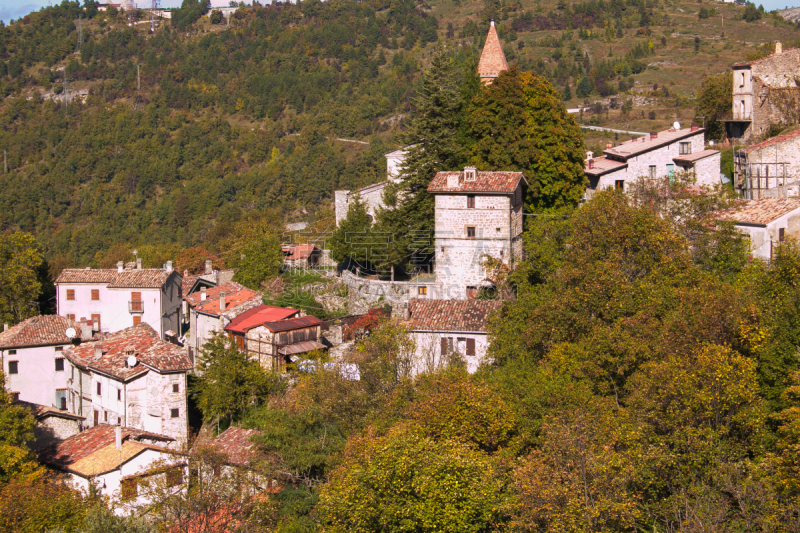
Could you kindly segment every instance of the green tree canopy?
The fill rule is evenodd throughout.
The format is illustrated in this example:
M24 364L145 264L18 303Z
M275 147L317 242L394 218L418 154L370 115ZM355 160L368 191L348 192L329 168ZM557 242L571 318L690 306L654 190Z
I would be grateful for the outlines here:
M372 230L372 217L368 214L365 202L356 194L350 201L346 218L340 222L337 228L332 234L329 242L331 253L331 258L339 264L350 259L364 266L372 260L373 254L378 250L372 246L381 244L379 238ZM385 248L381 245L381 251Z
M0 234L0 286L4 287L0 294L0 320L6 323L15 324L27 318L38 314L37 299L42 288L38 271L43 262L43 258L39 251L34 238L30 233L18 232Z
M732 105L733 78L731 72L705 77L700 91L696 100L695 113L695 120L700 124L705 124L706 132L705 136L707 140L721 140L725 138L725 125L720 118L731 113Z

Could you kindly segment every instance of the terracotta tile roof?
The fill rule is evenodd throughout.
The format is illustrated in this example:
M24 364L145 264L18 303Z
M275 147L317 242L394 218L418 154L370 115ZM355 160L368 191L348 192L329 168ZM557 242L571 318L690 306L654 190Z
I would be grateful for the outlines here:
M283 259L290 260L306 259L311 256L314 251L319 249L313 244L302 244L298 245L282 245L282 251L285 255Z
M64 351L64 356L78 366L103 373L125 381L145 373L150 369L163 373L187 371L193 368L185 348L161 340L150 325L143 323L112 334L102 340L82 344ZM132 348L138 364L131 368L127 367L127 348ZM102 347L102 357L95 359L95 346Z
M704 128L699 128L694 131L690 128L685 128L678 130L668 130L657 132L657 137L652 140L649 135L621 143L615 147L605 149L604 154L611 156L615 159L620 158L627 159L649 151L675 142L692 136L704 134Z
M191 275L182 277L182 295L183 299L188 301L188 296L194 292L192 291L198 291L200 287L212 287L216 285L215 280L208 279L208 275Z
M414 331L486 332L487 318L491 312L501 307L501 302L477 300L448 300L426 299L411 299L410 304L410 311L409 328Z
M800 127L790 132L785 133L747 147L744 151L749 154L753 152L775 144L779 144L800 137Z
M53 417L75 420L85 420L85 417L59 409L29 402L23 401L17 401L13 404L27 408L37 420L42 420L46 418Z
M605 157L593 158L592 167L590 169L587 161L585 165L585 173L594 176L598 176L628 167L627 163L612 160Z
M238 427L232 426L207 443L206 447L223 454L227 456L227 463L239 466L247 466L253 461L261 457L257 445L251 441L251 437L260 433L258 430L250 429L243 429Z
M741 200L736 207L717 213L716 218L720 220L724 220L736 223L763 225L765 226L781 217L794 211L800 209L800 200L767 198L758 200Z
M196 311L212 315L218 316L224 313L227 314L244 304L253 304L258 305L263 302L263 293L251 290L235 282L230 282L219 286L210 288L206 292L207 297L205 301L201 301L201 292L196 292L190 295L187 299L194 307ZM221 310L220 305L220 300L222 293L225 293L225 311Z
M713 156L720 155L720 152L716 150L705 150L697 152L683 155L681 155L672 159L676 162L693 162L709 157Z
M496 77L502 72L508 70L508 65L493 21L492 20L478 66L478 73L480 77Z
M41 346L63 344L70 344L73 340L68 338L65 333L68 328L74 328L79 335L81 331L81 324L77 322L58 315L42 315L30 318L12 327L8 331L0 332L0 349L29 346Z
M272 322L287 319L299 313L297 309L272 306L262 304L244 312L231 321L224 330L242 334L253 328L268 322Z
M127 269L120 272L115 269L63 269L54 283L59 284L84 283L107 284L109 288L161 288L172 273L162 269Z
M172 438L131 428L123 427L122 431L123 449L116 449L115 440L116 426L100 424L61 441L42 450L39 457L42 462L50 466L69 471L85 476L101 474L115 469L148 448L162 450L162 448L143 441L173 442ZM124 457L120 461L120 451Z
M465 181L464 171L445 171L437 173L426 191L430 193L445 192L478 192L511 194L517 189L521 180L525 180L523 173L508 171L477 171L475 181ZM458 177L458 185L454 187L448 187L448 177Z
M311 315L290 319L264 323L262 325L272 332L280 332L322 325L323 321Z

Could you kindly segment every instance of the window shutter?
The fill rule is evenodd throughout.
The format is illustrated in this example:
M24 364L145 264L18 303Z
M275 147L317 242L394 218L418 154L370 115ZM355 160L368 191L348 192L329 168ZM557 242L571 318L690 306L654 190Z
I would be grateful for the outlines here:
M131 295L131 299L134 301L142 301L141 292L132 292Z
M140 324L141 322L141 316L134 316L133 319L133 325L136 326Z
M448 353L448 339L446 338L442 338L440 339L441 343L441 355L447 355Z
M74 301L75 299L75 290L73 289L67 289L66 294L66 299Z
M91 300L95 301L99 300L99 289L92 289L91 292Z
M466 355L470 356L474 356L475 354L475 339L471 338L467 338L466 341Z

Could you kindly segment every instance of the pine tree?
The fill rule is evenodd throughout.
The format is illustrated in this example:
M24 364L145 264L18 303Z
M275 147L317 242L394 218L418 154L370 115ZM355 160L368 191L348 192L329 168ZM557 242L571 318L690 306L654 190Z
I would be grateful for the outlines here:
M416 100L416 111L407 131L400 140L408 147L405 161L401 168L400 183L387 189L384 199L388 208L378 212L379 228L390 235L393 242L382 266L395 265L416 266L432 252L434 209L434 198L427 193L427 188L437 171L456 169L464 162L464 151L459 140L459 126L465 99L460 89L461 81L456 64L441 48L435 54L430 67L423 76L422 87Z
M563 99L566 101L571 100L572 98L571 88L570 88L569 84L566 84L565 87L563 95Z
M355 196L349 205L346 217L332 234L330 242L331 258L339 264L350 259L364 265L370 258L370 247L365 246L367 240L372 238L371 226L372 218L367 212L366 205L359 196Z

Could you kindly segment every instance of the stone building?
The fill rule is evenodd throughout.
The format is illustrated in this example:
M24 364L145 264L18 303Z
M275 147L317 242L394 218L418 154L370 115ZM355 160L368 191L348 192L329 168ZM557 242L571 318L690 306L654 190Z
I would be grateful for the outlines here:
M717 219L734 223L735 227L749 238L750 246L750 253L752 257L767 261L772 259L775 247L780 246L787 238L800 239L800 200L790 199L765 198L758 200L742 200L737 206L717 214Z
M81 432L83 428L84 417L69 412L64 410L28 402L21 401L16 404L28 409L36 421L36 425L33 430L34 440L28 445L34 452L68 438Z
M67 407L70 412L86 417L90 427L102 424L118 425L167 436L181 445L186 443L188 435L187 390L187 373L192 370L192 364L185 349L162 340L149 324L143 323L106 336L101 340L86 343L63 350L68 364L66 370L68 381Z
M484 265L484 256L488 256L510 267L522 254L523 204L523 188L528 184L522 172L478 171L473 167L467 167L462 171L438 172L427 189L435 198L435 273L438 299L470 299L476 297L480 288L492 285Z
M800 88L796 82L799 74L800 49L791 49L784 52L781 43L777 41L774 53L761 59L736 63L732 66L733 83L732 109L730 114L723 118L726 126L726 136L737 141L747 141L761 136L769 130L772 124L787 124L800 122Z
M800 128L791 131L752 145L742 150L737 151L734 161L735 186L743 197L749 199L757 199L769 197L800 197Z
M490 313L500 308L503 302L479 300L452 300L414 299L409 302L408 314L405 318L406 324L415 343L413 370L415 374L433 372L449 364L455 356L462 360L470 373L474 373L485 360L489 342L487 334L487 323Z
M713 150L705 150L704 129L692 124L690 128L678 128L652 133L648 136L642 137L621 143L616 146L608 145L600 157L594 157L591 152L587 153L585 172L589 182L585 198L590 198L596 191L613 188L625 190L638 179L668 180L679 171L691 172L697 185L710 187L720 183L720 152Z
M489 85L503 72L508 70L508 64L497 34L494 21L492 20L482 53L478 65L478 74L481 80L484 85Z
M89 325L80 323L58 315L45 315L30 318L0 333L0 358L6 381L5 387L15 399L40 405L66 409L67 384L68 380L63 351L82 341L91 341L95 333Z
M383 154L387 162L387 180L364 187L356 191L338 190L334 192L335 217L337 226L345 219L350 205L357 195L366 204L367 212L374 223L378 210L385 207L383 196L386 188L390 183L399 183L401 168L406 155L405 149L399 149Z
M167 331L179 332L181 321L182 277L173 270L170 260L163 269L143 269L139 258L132 269L119 262L116 269L66 269L61 272L55 282L57 293L57 314L76 320L88 320L98 325L95 329L105 332L115 332L143 322L148 323L163 339Z

